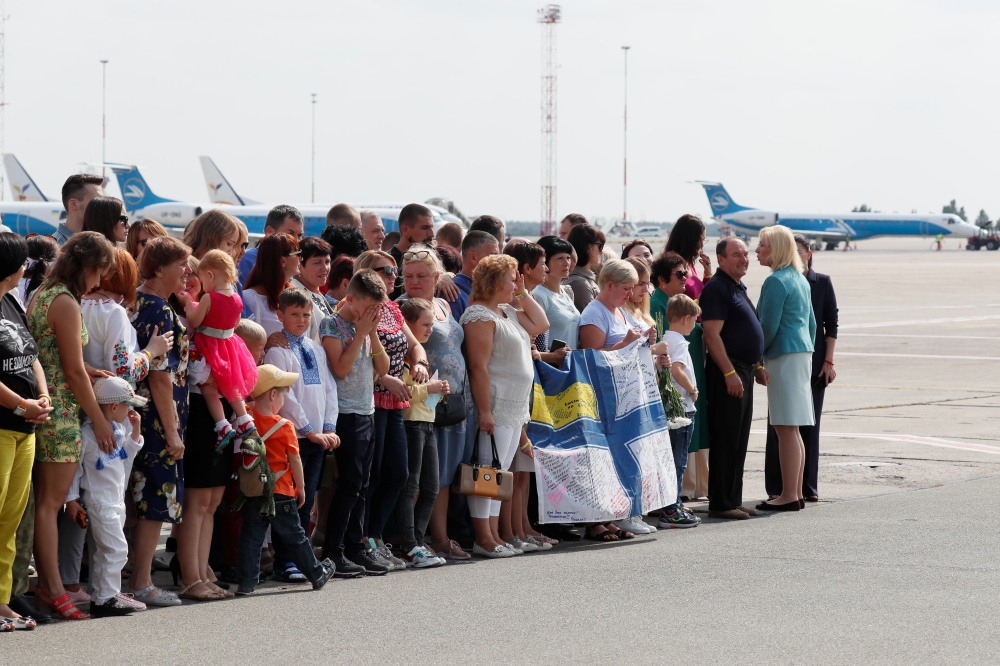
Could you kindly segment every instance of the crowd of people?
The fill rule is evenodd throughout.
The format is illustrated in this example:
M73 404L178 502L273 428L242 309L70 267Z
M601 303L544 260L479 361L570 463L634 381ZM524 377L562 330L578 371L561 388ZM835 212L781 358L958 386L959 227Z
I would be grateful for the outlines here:
M39 621L127 615L149 607L250 595L265 577L322 588L328 580L435 566L472 557L504 558L551 549L563 539L623 540L662 529L696 527L701 521L684 503L707 497L710 517L742 520L761 511L796 511L815 500L820 417L825 389L833 379L838 307L829 277L813 272L810 242L779 226L763 229L756 252L759 263L771 269L755 307L746 293L749 247L735 236L719 240L714 261L704 252L705 224L694 214L678 219L662 251L638 237L612 253L602 232L577 213L564 218L555 236L509 240L502 220L483 214L468 227L448 222L435 231L430 210L414 203L399 211L399 231L387 234L379 215L340 204L331 208L322 238L304 237L300 211L285 205L271 209L255 248L242 221L213 209L191 222L180 241L152 219L130 221L122 201L103 195L101 178L79 174L69 177L61 192L67 215L54 236L0 234L0 630L33 629ZM573 349L618 350L637 342L650 346L658 370L669 373L685 407L686 425L669 431L678 480L678 498L647 521L642 516L583 526L539 525L533 513L534 449L527 436L535 363L560 367ZM754 382L768 390L767 500L752 508L743 506L743 472L752 415ZM514 478L510 500L457 493L451 488L463 463L497 464ZM171 526L169 563L156 554L164 522ZM155 570L170 570L176 593L151 580ZM33 563L38 581L29 595L29 569ZM458 543L460 533L471 536L471 549ZM90 589L80 584L86 566Z

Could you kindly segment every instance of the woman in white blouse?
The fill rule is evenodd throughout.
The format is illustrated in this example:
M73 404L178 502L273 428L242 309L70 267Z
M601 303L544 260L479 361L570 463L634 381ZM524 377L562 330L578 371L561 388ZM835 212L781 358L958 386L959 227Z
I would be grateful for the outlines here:
M146 349L139 349L135 330L130 323L126 308L135 302L138 273L135 262L126 250L118 248L115 250L117 269L113 274L103 279L98 289L82 297L81 304L83 319L89 334L89 342L83 349L84 361L93 368L110 372L133 385L147 376L151 359L166 353L173 346L173 333L169 331L153 337Z
M489 465L493 459L490 436L494 437L502 469L508 469L519 444L521 427L529 421L528 407L534 375L531 353L531 339L547 330L549 326L545 313L524 286L524 277L517 272L517 260L507 255L492 255L481 260L473 273L471 299L460 321L464 329L471 391L478 416L479 439L476 443L479 463ZM475 533L474 554L490 558L509 557L519 553L499 538L500 500L469 496L469 508ZM508 304L513 296L521 300L523 310L516 310Z
M300 251L298 241L291 234L274 234L261 240L257 247L258 252L255 264L244 285L242 295L245 304L244 311L250 310L249 318L262 326L268 335L281 331L283 327L277 316L278 302L281 292L291 285L291 280L300 273Z

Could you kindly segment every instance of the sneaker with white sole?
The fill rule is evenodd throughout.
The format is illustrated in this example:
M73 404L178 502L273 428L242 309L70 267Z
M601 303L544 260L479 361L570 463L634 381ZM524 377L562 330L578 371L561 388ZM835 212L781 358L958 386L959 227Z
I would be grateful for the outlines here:
M403 556L409 564L409 565L417 569L435 567L443 565L446 561L445 559L432 554L430 550L423 546L418 545Z
M374 545L374 539L370 539L369 542L374 546L367 551L373 560L387 569L387 571L393 571L397 569L394 563L387 559L379 548Z
M283 567L275 566L272 576L275 580L291 583L303 583L307 582L307 578L296 566L294 562L285 562Z
M625 519L612 522L620 530L637 535L644 534L648 534L649 532L648 526L643 523L634 523L630 519Z
M679 528L688 528L695 527L701 523L701 519L693 515L682 509L678 509L672 513L661 512L658 523L659 527L664 529Z
M386 545L381 539L373 539L376 545L375 549L383 559L391 563L395 570L401 570L407 568L407 562L404 560L394 555L388 545Z

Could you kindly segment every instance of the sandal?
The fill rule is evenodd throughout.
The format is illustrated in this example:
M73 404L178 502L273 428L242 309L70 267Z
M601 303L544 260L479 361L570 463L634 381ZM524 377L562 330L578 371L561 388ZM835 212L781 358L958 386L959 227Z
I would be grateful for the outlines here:
M218 600L226 597L221 596L217 593L210 590L199 594L189 594L189 591L196 586L203 583L203 581L199 579L188 585L184 586L179 590L178 597L182 599L201 601Z
M222 583L225 587L221 587L216 581L209 581L205 580L204 584L217 595L222 595L222 598L234 598L235 596L234 592L230 591L228 584Z
M621 540L627 540L632 539L635 537L634 533L622 530L613 524L609 524L605 526L614 535Z
M15 630L15 626L12 620L5 618L0 618L0 632L11 632Z
M35 593L36 599L48 606L59 615L62 619L73 620L83 620L90 619L90 615L77 609L67 593L65 593L54 600L44 587L39 583L36 587Z
M0 616L0 621L3 625L3 631L18 630L33 630L37 625L36 621L29 616L22 616L14 618ZM9 623L11 629L6 628Z
M618 536L606 527L599 524L587 529L586 534L587 538L599 542L610 542L618 540ZM594 533L592 530L599 527L603 527L605 531Z

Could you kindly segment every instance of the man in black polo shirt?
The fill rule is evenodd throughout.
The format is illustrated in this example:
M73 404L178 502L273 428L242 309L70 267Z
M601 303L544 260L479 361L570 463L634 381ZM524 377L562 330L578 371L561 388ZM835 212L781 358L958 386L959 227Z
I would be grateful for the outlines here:
M709 353L706 365L706 395L708 402L708 424L710 440L709 467L709 516L744 520L756 510L742 508L743 473L752 417L754 377L765 386L768 378L760 363L763 352L763 333L754 307L741 280L748 270L749 254L747 246L736 237L721 239L716 247L719 269L700 295L705 343Z

